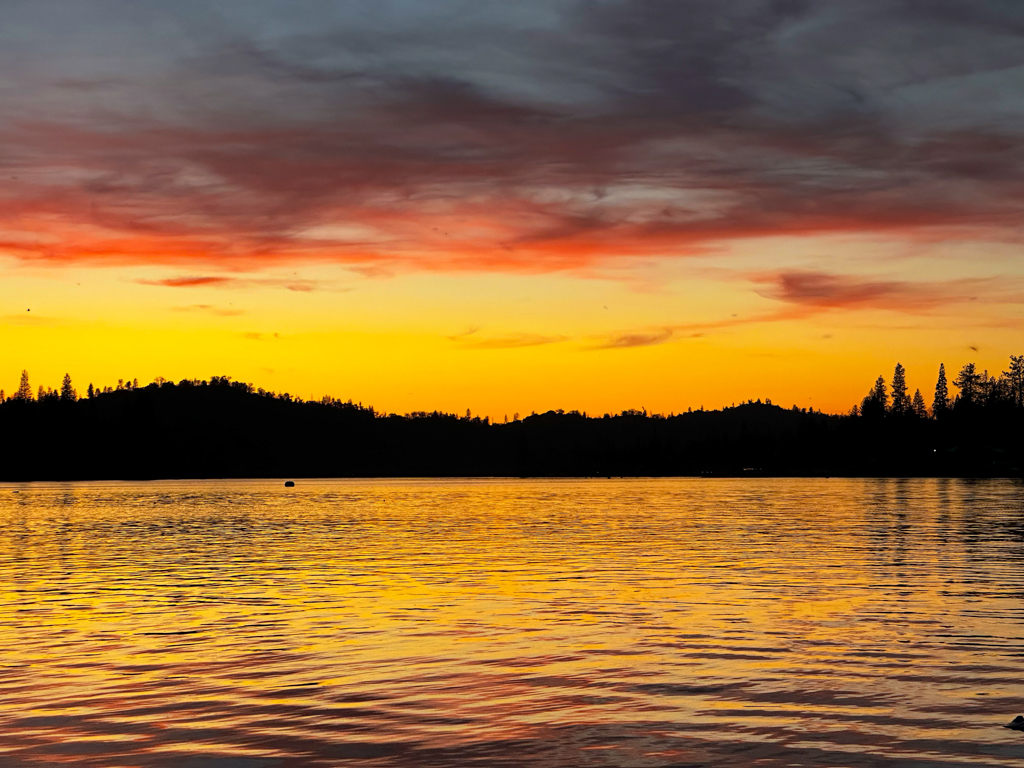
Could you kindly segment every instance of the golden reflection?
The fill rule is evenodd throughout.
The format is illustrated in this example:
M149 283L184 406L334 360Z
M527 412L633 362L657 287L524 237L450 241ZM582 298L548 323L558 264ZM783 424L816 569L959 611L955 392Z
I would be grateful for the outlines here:
M286 493L277 481L118 483L0 487L0 645L0 750L19 765L51 765L102 755L103 765L168 765L181 758L234 759L246 766L368 759L378 765L532 764L546 766L616 764L670 765L697 759L724 764L874 765L899 758L926 762L938 753L977 765L1010 765L1024 757L1024 745L1000 725L1024 707L1016 650L1024 639L1022 486L1016 481L756 480L304 481Z

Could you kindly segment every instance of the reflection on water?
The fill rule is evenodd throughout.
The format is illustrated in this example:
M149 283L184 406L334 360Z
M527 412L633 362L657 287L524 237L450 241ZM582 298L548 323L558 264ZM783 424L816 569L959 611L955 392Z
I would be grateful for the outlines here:
M364 764L375 766L1019 766L1024 764L1024 734L999 727L1024 709L1024 489L1017 481L895 480L683 480L594 481L301 481L294 490L272 481L0 485L0 765L50 765L236 767Z

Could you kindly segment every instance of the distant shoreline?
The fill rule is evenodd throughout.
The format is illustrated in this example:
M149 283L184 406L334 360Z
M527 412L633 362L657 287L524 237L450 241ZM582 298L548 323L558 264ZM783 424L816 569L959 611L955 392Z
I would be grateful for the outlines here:
M369 407L329 398L311 402L263 391L221 376L208 381L159 382L98 391L90 386L89 397L77 398L67 376L62 391L12 398L0 405L0 481L150 479L481 477L527 478L674 477L901 477L1012 478L1024 476L1024 408L992 384L988 395L952 401L935 418L910 406L900 411L888 405L881 376L862 406L843 416L754 401L716 411L697 410L667 416L632 410L596 417L578 412L550 411L503 423L445 413L382 414Z

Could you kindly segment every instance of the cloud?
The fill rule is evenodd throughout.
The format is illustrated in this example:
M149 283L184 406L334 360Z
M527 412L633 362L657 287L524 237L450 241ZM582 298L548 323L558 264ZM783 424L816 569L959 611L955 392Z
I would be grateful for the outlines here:
M479 332L480 328L477 326L472 326L460 332L449 336L447 338L452 341L460 341Z
M815 308L799 307L788 307L778 310L741 316L733 313L729 318L693 323L676 324L669 327L673 334L685 334L691 338L702 338L709 332L747 325L789 321L803 319L820 311Z
M312 292L326 288L338 292L345 292L352 289L342 287L328 286L322 281L288 278L244 278L220 276L187 276L181 277L158 279L136 279L136 283L144 285L177 288L197 288L208 287L241 289L261 286L270 287L279 287L295 292ZM204 307L209 305L192 305L196 307Z
M4 317L4 322L14 325L33 326L48 326L57 324L61 321L55 318L43 316L33 313L25 312L23 313L17 313L9 314Z
M80 0L56 22L49 2L21 3L5 9L0 41L8 83L0 126L0 253L45 264L169 265L200 275L207 269L240 273L290 263L333 262L370 277L420 269L541 273L590 269L605 263L706 254L736 239L847 233L930 240L946 237L1020 241L1024 216L1024 100L1017 87L1024 60L1024 7L1014 3L762 0L674 3L652 0L480 2L379 2L371 8L313 1L282 15L271 5L224 4L214 17L199 4L137 3L124 23L111 26L105 2ZM229 279L179 278L163 282L170 287L240 286ZM818 287L781 287L782 295L804 296ZM282 287L312 291L311 283L294 282ZM833 289L838 301L863 302Z
M315 281L306 280L298 281L294 281L268 282L263 280L256 283L266 285L283 285L287 290L295 292L311 292L318 289L319 284Z
M783 271L753 277L754 282L765 286L759 292L766 297L814 310L845 309L877 309L913 313L927 312L940 306L975 301L981 294L992 300L999 300L994 292L1006 286L1006 282L987 279L969 279L918 282L870 278L810 271Z
M246 340L261 341L269 339L279 339L280 335L277 333L268 334L270 333L252 332L245 332L240 335ZM271 373L274 372L270 369L263 369Z
M744 276L760 287L758 291L764 297L782 302L786 305L778 309L745 315L733 314L729 317L718 320L668 325L658 329L612 335L591 348L599 350L655 345L679 338L703 338L710 332L744 326L801 320L830 311L882 310L921 315L943 306L970 303L983 299L986 305L1001 304L1019 305L1022 299L1018 279L961 279L919 282L860 277L814 271L778 271ZM986 324L993 327L1020 327L1021 320L1001 320ZM888 330L920 329L922 326L898 326L886 324ZM824 334L823 339L832 339L832 334Z
M674 332L670 327L659 331L630 333L626 333L615 336L591 348L596 350L619 349L657 345L667 342L672 339Z
M139 284L169 287L188 287L221 286L235 282L234 278L208 276L186 276L188 277L170 278L155 280L141 279L137 281Z
M195 304L186 306L175 306L170 309L181 312L202 312L224 317L239 316L245 314L245 310L233 308L225 308L207 304Z
M531 347L559 343L569 340L567 336L558 336L526 333L494 338L468 338L460 343L463 348L480 350L509 349ZM448 337L459 342L461 337Z

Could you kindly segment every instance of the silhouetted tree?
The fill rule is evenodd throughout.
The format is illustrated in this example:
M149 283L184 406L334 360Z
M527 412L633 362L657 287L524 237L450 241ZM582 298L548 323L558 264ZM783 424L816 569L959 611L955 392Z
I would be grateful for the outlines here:
M938 378L935 390L935 396L933 401L932 412L933 416L938 418L948 412L949 406L949 400L948 385L944 365L940 363Z
M898 362L895 367L892 383L892 401L890 411L894 416L904 416L909 414L911 410L911 403L907 391L905 376L905 368Z
M77 393L72 384L71 376L67 373L66 373L63 379L60 392L60 399L65 402L73 402L77 401Z
M971 407L979 401L983 393L983 385L987 383L987 375L977 373L975 363L966 363L952 383L960 390L955 403L959 407Z
M986 368L979 376L976 402L980 404L991 405L995 405L1009 400L1009 391L1008 382L1003 378L990 377Z
M93 399L96 393L94 387L92 383L89 383L87 391L87 395L89 399Z
M32 390L29 381L29 377L27 370L23 370L21 374L20 384L13 398L13 399L24 402L32 401L33 399Z
M886 414L888 407L888 397L886 385L883 377L880 375L876 381L875 385L869 392L862 402L861 409L862 415L869 418L880 418Z
M927 418L928 415L925 401L919 389L916 389L912 400L911 408L914 415L920 418Z
M827 415L814 408L780 409L758 399L717 411L701 409L670 417L635 408L593 419L580 410L555 410L492 427L488 417L434 412L389 415L329 396L309 400L262 390L224 376L137 387L134 379L124 379L122 391L91 386L92 401L77 401L69 374L58 389L39 387L43 407L0 405L0 479L57 479L115 477L268 477L306 474L328 476L574 475L729 474L762 467L766 473L799 474L1018 476L1024 466L1024 410L1018 409L1013 370L994 378L967 365L956 380L963 393L954 417L930 422L920 389L913 392L907 418L885 417L900 412L891 406L887 382L880 375L865 399L846 416ZM906 383L901 364L893 376L894 401ZM22 382L25 399L34 400L26 371ZM124 451L123 446L147 442L147 451ZM1012 357L1010 367L1019 369L1024 361Z
M1004 373L1008 383L1010 392L1010 396L1016 408L1020 408L1024 407L1024 355L1010 355L1010 369Z

